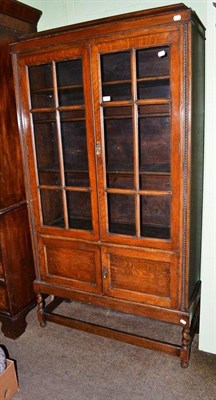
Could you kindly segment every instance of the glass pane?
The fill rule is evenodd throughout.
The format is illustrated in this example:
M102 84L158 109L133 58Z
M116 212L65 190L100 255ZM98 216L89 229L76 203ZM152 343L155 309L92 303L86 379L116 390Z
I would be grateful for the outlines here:
M113 101L130 100L131 98L131 84L125 83L120 83L116 84L108 84L103 86L103 96L102 100L105 102L106 101Z
M137 50L136 56L137 62L137 95L138 99L159 98L169 98L170 96L169 66L169 47L167 46L165 47L159 47L147 49Z
M42 213L43 219L43 223L44 225L53 226L57 227L64 228L64 216L63 209L62 194L61 190L52 190L42 189L41 191L40 189L41 201Z
M109 233L117 233L127 235L136 235L135 218L135 201L133 195L117 194L112 194L108 193L108 207L109 229Z
M128 51L126 52L121 52L101 55L101 63L102 85L102 91L103 101L127 100L131 98L131 69L130 52Z
M139 99L160 98L169 98L170 96L169 81L169 79L160 79L156 80L153 80L145 82L138 82L137 93L138 100Z
M152 171L157 172L170 172L170 116L157 116L157 115L150 117L144 115L139 111L139 131L140 153L140 172Z
M106 159L107 181L107 186L115 188L133 188L134 186L133 174L134 168L133 145L133 136L132 113L131 107L120 107L116 108L104 108L104 133L105 141Z
M34 129L34 133L36 153L39 182L42 185L60 185L60 172L59 163L58 144L57 139L56 124L55 113L34 113L33 116Z
M138 107L139 123L140 161L140 188L144 190L171 190L170 181L170 105L148 105Z
M83 86L82 69L82 61L83 60L79 59L72 60L66 61L56 63L57 80L58 90L59 105L64 106L78 104L84 104Z
M136 51L137 59L137 78L148 77L155 77L165 75L169 75L169 49L168 45L163 47L157 47L138 50Z
M150 196L146 195L141 197L141 236L148 237L156 238L169 239L170 237L170 196Z
M168 173L161 173L148 172L144 173L140 173L140 189L143 190L154 190L169 191L170 189L170 174Z
M54 107L53 81L52 80L52 64L43 64L45 65L32 66L28 68L29 76L29 80L31 96L31 104L32 108Z
M61 125L62 142L63 148L63 153L65 172L65 176L66 186L89 186L88 159L86 136L86 131L85 114L84 110L73 110L75 111L63 112L60 113Z
M91 200L90 193L88 192L79 192L67 191L67 200L69 220L69 226L70 228L86 230L92 230L92 223L91 204Z

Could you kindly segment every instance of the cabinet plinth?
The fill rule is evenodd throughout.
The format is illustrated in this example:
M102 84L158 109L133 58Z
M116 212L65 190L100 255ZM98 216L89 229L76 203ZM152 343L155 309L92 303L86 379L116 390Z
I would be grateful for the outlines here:
M180 356L182 368L188 366L191 343L197 327L200 290L200 257L202 190L204 82L204 27L192 10L181 4L113 17L43 32L29 37L27 41L21 40L11 46L21 135L23 140L30 213L37 271L34 287L38 297L38 319L43 326L49 321ZM63 299L74 300L179 325L182 329L182 345L147 338L67 317L55 311ZM45 305L42 294L54 295L54 301Z

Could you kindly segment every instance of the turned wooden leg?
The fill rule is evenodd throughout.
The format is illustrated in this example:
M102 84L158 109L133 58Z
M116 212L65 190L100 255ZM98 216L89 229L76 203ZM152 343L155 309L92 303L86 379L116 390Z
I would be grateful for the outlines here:
M45 302L41 293L40 293L38 294L37 295L37 303L38 307L37 312L38 321L39 321L41 327L45 327L46 326L46 322L43 312L45 304Z
M181 363L181 367L183 368L187 368L189 364L190 352L191 342L190 329L188 328L183 328L182 333L182 346L180 355Z

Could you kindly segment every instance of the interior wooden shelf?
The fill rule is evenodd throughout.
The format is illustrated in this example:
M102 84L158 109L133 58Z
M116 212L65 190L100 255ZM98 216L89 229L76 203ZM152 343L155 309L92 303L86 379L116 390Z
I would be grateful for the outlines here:
M92 229L92 223L91 219L77 218L70 218L69 216L69 229L76 229L87 230L91 231ZM50 226L62 228L65 228L65 224L63 216L47 224L46 225L46 226Z
M165 80L169 80L169 75L159 75L157 76L152 76L137 78L136 81L139 82L151 82ZM132 83L132 80L114 80L112 81L106 81L102 82L103 87L104 86L117 85L127 84Z
M67 90L83 88L83 85L79 84L75 84L73 85L63 86L57 87L58 91L63 91ZM54 88L40 88L32 90L32 95L37 94L43 93L47 93L54 92Z
M168 166L167 165L163 166L159 166L157 171L155 170L150 169L153 168L157 168L156 164L153 165L148 171L147 167L144 171L142 168L139 172L140 175L161 175L170 176L170 172L168 170L167 172ZM107 170L106 173L108 174L129 175L134 175L134 170L127 170L120 169L116 170ZM60 173L60 169L58 167L54 166L49 166L38 169L38 172ZM67 173L87 174L90 172L86 169L76 169L68 167L67 167L63 170ZM164 166L164 171L163 169Z
M122 84L128 84L132 82L131 80L118 80L114 81L106 81L102 82L102 85L105 86L115 85Z
M61 123L68 122L80 122L78 121L82 122L86 120L85 118L61 118L60 121ZM56 119L49 119L45 120L37 120L33 122L39 124L43 124L47 123L47 124L51 123L56 124Z
M160 75L156 76L152 76L146 77L137 78L137 82L146 82L150 81L149 82L165 80L169 80L170 76L168 75Z
M40 172L60 173L60 169L56 166L46 166L48 167L43 167L38 170ZM86 169L78 168L74 169L76 168L65 167L64 171L68 173L84 173L88 174L88 170Z
M139 111L138 116L138 118L145 118L166 117L170 117L170 113L140 113ZM116 120L127 119L131 119L132 121L132 115L127 115L121 114L123 115L113 116L104 116L104 120Z
M141 233L140 237L152 237L156 238L169 239L170 235L170 228L168 227L161 226L149 225L141 224ZM135 236L136 238L135 228L135 224L129 224L116 222L113 222L109 223L109 232L113 233L117 233L119 234Z
M134 104L139 105L152 105L169 104L171 103L171 99L169 98L163 97L165 98L154 98L140 99L136 99L134 102L132 99L128 100L122 100L106 101L102 101L100 105L104 108L112 107L116 107L131 106Z
M152 176L156 175L156 176L160 175L164 176L170 176L170 172L163 171L165 172L159 171L139 171L139 175L148 175ZM107 171L107 174L111 174L124 175L134 175L134 171L129 171L118 170L114 171Z
M139 175L158 176L170 176L170 172L163 171L165 172L159 171L139 171ZM107 171L107 174L112 175L119 175L132 176L134 175L134 171L123 171L117 170L115 171ZM64 169L65 173L80 174L87 174L89 173L88 170L68 169ZM59 173L60 175L60 170L58 169L45 168L39 170L39 173L44 173L42 172L49 173Z
M151 237L158 238L169 239L170 235L170 227L150 225L141 224L141 233L140 237ZM119 233L117 234L136 236L135 229L135 225L133 224L118 222L109 223L109 232L112 233ZM69 229L75 229L92 230L92 224L91 219L75 218L69 218ZM50 226L62 228L65 228L64 218L59 218L45 225Z

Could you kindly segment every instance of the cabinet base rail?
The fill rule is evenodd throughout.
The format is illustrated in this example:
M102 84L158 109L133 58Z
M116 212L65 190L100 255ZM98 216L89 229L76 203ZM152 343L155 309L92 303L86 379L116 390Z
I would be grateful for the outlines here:
M189 364L190 352L192 343L195 333L197 333L198 325L198 314L195 315L190 328L184 327L182 331L182 346L175 344L150 338L106 327L100 325L69 317L53 312L63 301L67 301L66 299L55 297L46 307L42 294L37 294L38 304L38 319L41 326L45 327L47 321L59 324L64 326L109 338L130 344L147 348L158 351L164 352L174 356L180 357L182 368L187 368Z

